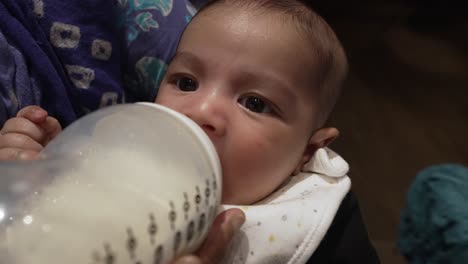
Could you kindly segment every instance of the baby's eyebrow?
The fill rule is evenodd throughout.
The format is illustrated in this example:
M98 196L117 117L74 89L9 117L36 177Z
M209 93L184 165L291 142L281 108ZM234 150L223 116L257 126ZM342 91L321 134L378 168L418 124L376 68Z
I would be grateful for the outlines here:
M183 51L179 52L178 51L172 59L172 62L176 62L185 63L191 66L192 67L199 69L203 69L205 67L204 66L201 59L194 54L189 52Z
M249 80L254 82L263 83L261 82L268 84L265 86L260 86L261 89L272 89L279 94L283 99L289 103L294 104L296 101L296 93L293 92L295 88L293 85L277 77L272 74L269 74L265 72L259 71L242 71L239 76L244 80Z

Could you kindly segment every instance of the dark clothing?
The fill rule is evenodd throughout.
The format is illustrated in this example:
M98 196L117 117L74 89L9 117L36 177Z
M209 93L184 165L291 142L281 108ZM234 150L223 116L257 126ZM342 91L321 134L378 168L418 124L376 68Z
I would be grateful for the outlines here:
M356 196L350 191L344 199L327 233L317 249L307 263L311 264L332 263L337 263L349 264L353 263L360 264L378 264L380 261L375 249L371 243L361 215L360 210Z

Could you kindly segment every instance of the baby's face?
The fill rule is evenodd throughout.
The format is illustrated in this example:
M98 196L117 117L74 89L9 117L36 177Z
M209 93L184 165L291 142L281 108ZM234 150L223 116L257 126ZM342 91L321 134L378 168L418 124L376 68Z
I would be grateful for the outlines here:
M181 40L176 54L161 85L156 102L184 114L199 124L209 136L217 150L223 170L223 203L232 204L251 204L265 197L273 191L301 165L314 128L314 120L317 112L310 73L315 66L309 58L313 56L302 39L295 30L294 25L282 20L279 16L255 13L216 6L216 11L196 17L187 28Z

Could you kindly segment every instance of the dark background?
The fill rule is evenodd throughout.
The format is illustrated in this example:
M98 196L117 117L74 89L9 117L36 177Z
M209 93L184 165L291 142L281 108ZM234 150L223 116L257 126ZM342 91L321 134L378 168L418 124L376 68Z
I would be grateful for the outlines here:
M347 52L350 64L350 74L345 89L330 123L341 130L340 138L330 146L339 153L350 163L353 188L358 196L370 236L384 264L405 263L396 250L400 212L405 205L405 194L416 173L427 166L443 163L461 163L468 166L468 9L459 1L379 1L317 1L316 9L333 27L342 41Z

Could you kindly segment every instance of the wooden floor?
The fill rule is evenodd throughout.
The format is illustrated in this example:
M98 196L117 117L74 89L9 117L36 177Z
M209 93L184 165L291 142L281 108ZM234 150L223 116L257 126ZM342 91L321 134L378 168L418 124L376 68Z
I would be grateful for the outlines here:
M405 194L416 173L427 166L442 163L461 163L468 166L468 18L432 27L426 23L415 24L416 8L396 1L381 1L370 4L348 4L348 8L325 10L334 15L324 15L334 27L348 52L351 74L341 99L330 123L340 129L342 135L331 147L343 155L350 164L353 187L360 200L362 210L371 238L378 250L384 264L405 263L396 250L400 212L405 204Z

